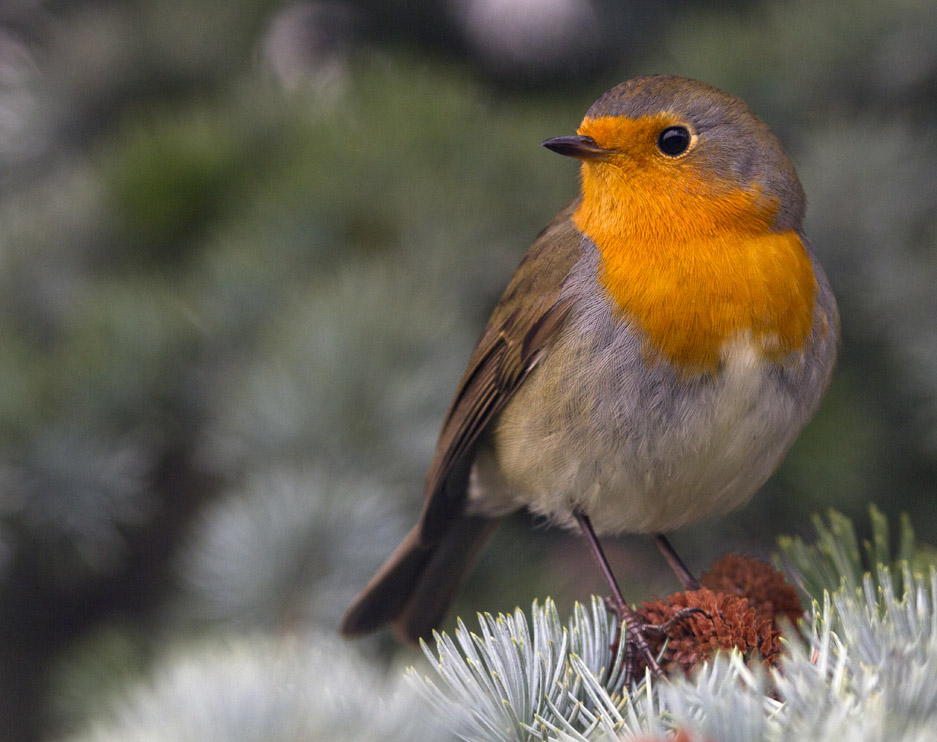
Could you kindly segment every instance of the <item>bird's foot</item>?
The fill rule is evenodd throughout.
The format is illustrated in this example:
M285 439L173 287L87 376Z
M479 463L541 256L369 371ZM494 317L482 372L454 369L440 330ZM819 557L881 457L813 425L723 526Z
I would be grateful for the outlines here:
M675 626L695 614L707 615L701 608L691 607L680 610L665 622L660 624L651 624L628 605L610 596L605 599L607 609L617 617L621 626L625 626L625 686L630 687L633 683L639 656L654 676L660 675L662 670L647 637L666 637ZM611 647L613 653L617 653L621 638L620 627Z
M687 607L678 611L666 621L660 624L645 624L645 631L656 636L667 636L675 626L692 615L701 614L711 619L711 617L706 611L699 607Z
M619 629L612 644L613 653L617 653L622 637L625 642L625 686L629 687L633 684L638 657L642 658L652 674L656 676L661 674L661 669L647 639L648 634L655 634L654 630L650 624L627 604L610 596L605 599L607 609L616 616L619 622ZM625 637L621 636L621 626L625 627Z

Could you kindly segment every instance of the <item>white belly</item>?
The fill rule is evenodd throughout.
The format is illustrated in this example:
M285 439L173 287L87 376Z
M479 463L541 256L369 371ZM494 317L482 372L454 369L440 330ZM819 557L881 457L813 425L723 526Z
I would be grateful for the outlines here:
M790 380L766 362L746 338L726 346L720 374L683 380L665 365L646 366L636 337L605 338L587 346L576 340L596 329L593 317L575 319L567 334L527 379L499 417L477 456L469 493L469 512L503 514L523 506L568 526L573 508L586 512L599 532L658 532L672 530L710 514L725 512L745 504L777 467L814 409L790 393Z

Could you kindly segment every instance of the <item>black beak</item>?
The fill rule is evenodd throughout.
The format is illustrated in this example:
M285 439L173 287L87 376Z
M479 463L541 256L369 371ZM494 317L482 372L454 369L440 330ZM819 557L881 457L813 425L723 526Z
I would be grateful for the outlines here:
M545 140L541 145L559 154L583 160L592 159L604 159L610 152L602 148L590 137L579 135L557 137Z

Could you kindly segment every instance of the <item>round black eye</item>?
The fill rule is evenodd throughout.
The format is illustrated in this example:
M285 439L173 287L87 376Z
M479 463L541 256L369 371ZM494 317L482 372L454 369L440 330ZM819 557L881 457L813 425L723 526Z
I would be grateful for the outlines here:
M682 126L672 126L663 130L658 137L657 142L659 148L662 153L671 157L675 157L680 155L687 151L691 141L691 135L688 129Z

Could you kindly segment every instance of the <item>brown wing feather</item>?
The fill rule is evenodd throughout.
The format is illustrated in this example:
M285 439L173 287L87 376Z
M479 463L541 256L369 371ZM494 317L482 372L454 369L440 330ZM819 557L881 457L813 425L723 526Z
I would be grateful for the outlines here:
M570 218L579 201L575 201L556 216L532 244L494 311L472 355L445 420L425 485L425 504L419 527L421 542L429 544L445 533L449 520L461 514L465 499L469 473L474 447L486 427L507 402L533 367L540 353L549 343L566 318L571 301L559 299L563 283L580 252L580 234Z

